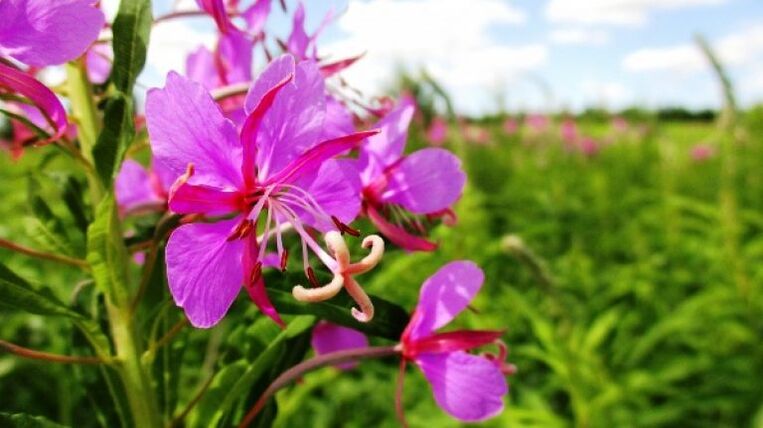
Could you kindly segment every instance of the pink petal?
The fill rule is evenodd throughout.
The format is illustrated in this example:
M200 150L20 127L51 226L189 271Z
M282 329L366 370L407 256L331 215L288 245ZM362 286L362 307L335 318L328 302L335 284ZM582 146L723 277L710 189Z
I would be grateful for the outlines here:
M324 122L323 129L320 139L323 141L351 134L355 132L355 128L352 115L344 105L331 96L327 96L326 103L326 117Z
M86 67L89 80L96 84L103 84L108 78L112 68L113 58L113 54L111 46L106 43L94 44L86 53Z
M222 76L223 84L230 84L244 82L250 82L252 78L253 42L247 35L234 27L231 27L231 30L223 34L220 39L217 47L218 63L218 68Z
M275 59L262 73L255 83L247 96L245 106L247 113L251 113L266 93L290 74L294 74L294 79L280 91L273 105L264 118L258 132L258 145L257 163L260 181L264 181L274 173L281 170L300 155L320 142L319 138L322 132L325 114L325 92L324 81L314 63L305 61L295 65L293 56L287 54Z
M0 3L0 56L9 56L31 66L41 66L61 64L81 56L97 38L105 20L103 13L89 0L5 0Z
M351 160L332 160L324 161L317 172L297 182L296 185L304 189L320 207L324 211L330 216L334 216L345 224L350 224L359 214L361 207L361 200L360 196L361 186L358 176L350 162L355 162ZM297 214L302 221L323 232L336 229L335 225L327 218L319 219L302 208L292 205L291 207Z
M368 341L365 335L353 329L341 326L325 321L321 321L313 328L312 335L311 344L317 355L319 355L351 349L363 348L368 347ZM357 362L350 362L337 365L337 367L344 370L348 370L357 366Z
M503 397L508 391L508 386L504 376L496 365L486 358L459 351L445 354L421 354L415 361L420 368L431 385L436 402L444 410L452 416L462 421L471 422L481 421L498 415L504 408Z
M147 126L154 157L177 177L184 174L189 164L194 166L194 175L189 179L189 183L208 186L226 190L232 190L241 187L242 181L241 173L242 151L235 125L223 116L222 112L207 91L199 84L191 81L174 72L169 72L165 88L150 90L147 97L146 108Z
M167 243L166 254L167 273L170 290L176 305L183 308L191 324L199 328L208 328L220 321L238 295L242 284L243 273L242 260L244 241L239 239L228 241L229 237L239 223L241 218L211 223L197 223L185 224L174 230Z
M397 108L390 112L374 126L382 131L377 135L368 139L361 149L359 158L361 173L361 178L364 184L368 184L386 168L400 159L403 154L407 138L408 128L415 112L415 107L411 99L404 96Z
M169 197L169 207L171 211L180 214L204 214L213 216L218 215L222 215L235 212L239 210L239 202L241 198L240 192L236 191L222 191L219 189L202 185L192 185L188 183L184 183L174 190Z
M474 263L470 261L453 261L444 266L425 281L421 288L419 300L416 310L417 314L406 329L406 334L415 340L431 335L436 330L447 324L469 304L481 287L484 280L484 275L481 269Z
M127 212L139 207L149 205L153 205L165 202L154 191L148 171L139 163L131 159L126 159L122 165L115 182L115 192L117 203L121 212Z
M197 50L187 56L186 61L186 76L192 80L202 84L208 91L222 86L215 62L214 54L204 46L200 46Z
M431 242L424 238L417 236L411 234L404 229L389 222L383 216L374 206L369 204L366 209L366 213L373 224L382 234L397 246L410 251L433 251L437 248L437 244Z
M223 0L196 0L197 5L203 10L213 17L220 32L224 33L227 32L232 25L229 21Z
M250 34L257 35L262 32L265 24L270 13L271 5L271 0L256 0L255 2L242 12L242 16L247 24L247 29Z
M253 233L246 241L244 248L243 260L244 272L244 280L245 288L251 299L263 314L270 318L281 327L285 328L285 324L270 300L265 287L264 279L261 272L264 258L259 256L259 247L256 237ZM262 265L256 265L259 261Z
M29 74L0 62L0 88L6 88L12 93L17 93L29 99L49 121L51 125L55 127L55 135L51 136L49 140L51 141L59 138L65 134L68 128L68 124L65 111L61 103L53 92Z
M447 209L459 199L462 194L466 178L461 168L461 161L454 155L447 150L436 148L426 148L418 151L406 157L398 164L392 167L388 172L388 184L380 198L385 202L390 202L400 204L414 214L427 214Z
M310 39L306 33L304 26L305 16L304 5L300 0L293 16L292 30L287 42L288 51L302 59L307 58L307 52Z

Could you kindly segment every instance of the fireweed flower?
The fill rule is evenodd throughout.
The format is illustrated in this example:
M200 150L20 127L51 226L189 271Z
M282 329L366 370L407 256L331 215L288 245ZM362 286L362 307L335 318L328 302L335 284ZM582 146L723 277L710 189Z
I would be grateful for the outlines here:
M8 59L12 59L32 67L60 64L78 57L95 41L104 23L104 14L89 0L5 0L0 3L0 71L0 92L17 93L25 97L38 108L55 131L49 142L64 135L68 124L65 111L61 103L51 91L30 74L17 68Z
M174 230L167 243L166 258L169 287L176 304L184 309L191 323L197 327L211 327L222 318L236 297L242 283L262 312L281 324L280 318L267 297L261 273L267 243L274 237L281 267L285 269L288 253L282 244L282 232L291 227L301 238L303 267L311 283L318 285L308 259L308 248L336 275L350 276L356 273L342 271L345 260L336 260L316 242L309 231L329 232L336 229L353 232L346 224L354 219L360 208L358 180L355 171L345 161L332 159L354 148L376 131L361 132L325 141L320 140L326 110L323 78L314 63L306 60L297 64L292 56L285 55L273 61L261 74L248 93L245 105L247 118L239 134L202 86L174 73L169 73L165 88L148 91L146 112L148 129L155 160L179 178L170 190L169 207L175 213L204 215L211 221L185 224ZM377 253L375 240L369 242L372 254ZM259 229L263 232L259 240L256 234Z
M453 220L454 215L450 208L461 196L465 182L465 176L459 159L447 150L436 148L426 148L407 155L403 154L409 125L415 110L411 99L403 98L400 105L377 123L380 133L372 137L361 147L358 163L363 189L363 211L381 233L398 246L411 251L433 251L438 245L420 236L427 232L422 216L430 220L440 217Z
M506 135L514 135L518 130L518 126L517 121L513 118L509 117L504 120L503 125L503 130Z
M485 275L474 263L467 261L455 261L446 265L425 281L421 289L419 302L403 335L399 347L405 362L412 362L419 367L432 387L435 400L440 407L455 418L468 422L485 420L500 413L504 408L503 397L509 391L505 376L513 372L513 367L502 360L506 355L504 346L498 355L473 355L465 351L497 342L503 332L497 331L456 331L441 333L435 331L447 324L467 307L481 287Z
M368 340L364 334L356 330L338 325L322 320L313 329L311 339L311 344L316 353L320 355L343 350L368 347ZM357 362L347 362L336 365L338 369L347 370L357 367Z
M435 117L427 130L426 134L426 138L429 143L436 146L439 146L443 144L447 137L448 126L447 121L440 117Z

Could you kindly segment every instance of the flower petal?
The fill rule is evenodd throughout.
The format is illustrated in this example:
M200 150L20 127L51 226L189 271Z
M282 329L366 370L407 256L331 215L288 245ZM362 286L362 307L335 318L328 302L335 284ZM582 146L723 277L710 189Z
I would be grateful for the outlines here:
M182 307L192 325L199 328L211 327L221 320L239 293L242 284L243 274L242 259L244 242L239 239L228 241L229 237L239 223L240 217L234 219L212 223L197 223L185 224L174 230L167 243L166 254L167 275L170 291L177 306Z
M256 0L255 2L242 12L242 16L247 24L247 29L250 34L258 35L263 29L271 10L271 0Z
M223 34L220 38L216 53L219 72L221 74L223 84L230 84L244 82L248 82L252 80L253 42L247 35L234 27L231 30Z
M197 5L203 10L213 17L218 28L221 33L226 33L232 26L227 14L223 0L196 0Z
M187 78L202 84L208 91L222 86L219 75L215 66L215 60L214 55L209 49L201 45L198 49L187 56L185 66Z
M444 266L425 281L421 288L419 300L416 310L417 316L413 317L411 324L405 329L412 339L417 339L431 335L436 330L450 322L453 318L466 308L479 290L484 280L484 273L476 264L470 261L453 261Z
M504 376L496 365L486 358L460 351L444 354L422 354L415 359L416 364L420 367L432 387L434 396L437 403L442 409L457 419L468 422L481 421L496 416L504 409L503 397L508 391L508 386Z
M108 78L112 68L113 62L113 52L111 46L105 43L94 44L86 53L86 67L89 80L96 84L104 84Z
M344 160L330 160L323 162L319 170L312 174L298 181L295 185L305 190L325 213L330 216L334 216L343 223L350 224L359 214L361 207L361 185L356 172L350 163L355 161L343 159ZM302 221L323 232L337 229L330 218L319 218L302 207L289 204Z
M397 108L390 112L374 126L382 131L377 135L368 139L361 149L359 158L361 174L361 178L364 184L368 184L387 167L398 161L403 154L407 138L408 128L415 112L415 105L410 98L404 96Z
M104 23L104 15L98 8L93 6L93 0L7 0L0 3L0 56L10 56L23 63L34 66L58 65L81 56L97 38Z
M169 207L171 211L180 214L191 214L222 215L238 211L239 207L240 195L239 191L224 191L213 187L201 185L194 185L187 183L183 183L172 192L169 198Z
M240 188L242 183L241 170L242 151L235 125L224 117L219 107L203 87L174 72L169 72L165 88L150 90L147 97L146 110L147 126L154 157L174 174L178 177L184 174L189 164L194 165L194 175L189 179L189 183L209 186L229 190Z
M258 132L258 143L257 164L259 171L259 180L264 181L273 174L281 170L300 155L320 142L319 138L322 132L325 114L325 92L324 81L315 63L306 60L295 65L293 56L287 54L275 59L262 73L255 83L247 96L245 106L247 114L251 113L268 90L291 74L295 75L293 80L280 91L270 110L264 118Z
M49 141L57 139L64 135L67 131L69 126L63 106L54 93L44 85L27 73L10 66L0 63L0 88L7 88L10 92L15 92L25 97L31 101L47 119L55 129L55 134L50 137Z
M390 202L400 204L414 214L428 214L446 209L456 202L462 194L466 178L461 166L461 161L454 155L447 150L436 148L428 148L417 151L406 157L398 164L388 170L388 184L380 198L385 202Z
M323 141L351 134L355 132L355 128L352 115L344 105L331 96L327 96L326 103L326 115L320 140Z
M307 58L307 53L308 47L311 41L304 28L305 12L303 3L300 1L294 13L292 24L292 30L287 41L288 51L302 59Z
M311 344L317 355L320 355L344 350L369 347L368 340L364 334L353 329L341 326L325 321L320 321L314 328L312 332ZM337 365L337 367L343 370L351 369L357 366L357 362L349 362Z
M115 194L117 203L121 213L127 212L142 206L153 205L165 202L154 191L148 171L139 163L131 159L127 159L123 163L115 181Z
M371 221L382 234L396 245L408 251L433 251L437 248L437 244L430 241L424 238L410 234L404 229L387 221L381 213L370 203L366 208L366 213Z
M262 275L262 269L264 259L259 253L259 246L257 242L256 235L252 234L246 240L244 248L243 260L244 272L245 275L244 280L245 288L250 298L255 304L261 312L270 318L282 328L287 327L270 300L265 287L264 279ZM258 262L262 264L257 266Z

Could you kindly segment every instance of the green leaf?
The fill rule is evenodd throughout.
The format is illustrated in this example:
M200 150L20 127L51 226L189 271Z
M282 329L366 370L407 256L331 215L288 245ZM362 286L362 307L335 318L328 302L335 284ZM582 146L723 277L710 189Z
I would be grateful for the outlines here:
M409 320L408 312L398 305L376 296L370 296L375 308L375 314L373 320L367 323L358 322L351 314L351 308L356 304L345 291L327 301L315 303L303 303L294 299L289 287L295 283L287 277L283 284L277 284L279 281L272 275L270 280L266 280L266 284L276 284L266 289L273 304L280 313L285 314L301 315L310 314L343 326L349 327L373 336L381 337L392 340L399 340Z
M122 93L117 93L107 101L104 116L104 127L99 136L93 149L96 169L101 180L106 186L110 186L120 167L126 151L133 139L135 134L132 112L132 100Z
M5 412L0 412L0 426L11 428L63 428L64 426L53 422L41 416L32 416L27 414L19 413L14 414Z
M90 212L86 207L83 197L85 190L84 186L73 176L67 176L62 185L62 193L64 202L71 215L77 227L85 234L90 221L88 214Z
M71 239L66 232L66 228L64 224L52 210L41 194L41 187L39 182L35 178L30 176L28 182L28 189L27 198L32 217L29 224L29 231L32 238L45 248L51 251L67 255L74 255L74 251L71 243Z
M71 319L76 326L80 328L94 347L99 356L108 355L109 345L108 340L102 332L96 322L67 306L57 298L53 294L48 288L34 288L25 280L0 263L0 306L5 306L10 309L21 310L31 313L40 315L65 317Z
M111 79L120 91L128 95L132 93L132 89L137 78L145 64L147 49L150 33L152 20L150 0L131 0L129 1L121 1L118 12L113 25L113 36L114 62Z
M189 426L199 427L218 426L219 421L229 412L233 409L233 405L248 394L254 384L258 381L277 363L279 355L283 353L283 347L286 341L298 336L310 328L315 323L315 316L300 316L295 318L288 324L287 328L280 333L254 361L250 362L243 359L225 367L216 375L210 387L198 405Z
M97 287L108 296L118 302L125 302L129 299L128 290L128 270L129 257L122 238L120 223L117 213L115 199L113 193L109 193L98 205L93 223L88 227L87 260L91 266L93 278Z

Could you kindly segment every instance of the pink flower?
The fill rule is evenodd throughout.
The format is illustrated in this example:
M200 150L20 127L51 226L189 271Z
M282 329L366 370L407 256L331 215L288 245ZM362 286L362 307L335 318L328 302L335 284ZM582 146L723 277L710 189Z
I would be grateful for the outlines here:
M549 120L547 116L540 114L533 114L528 116L525 120L525 124L534 132L538 133L543 132L548 128L549 124Z
M567 118L563 121L560 127L561 138L566 144L570 145L574 145L578 139L579 135L578 128L576 122L572 119Z
M705 161L715 156L716 150L712 145L700 143L693 146L690 151L691 156L694 161L699 162Z
M120 213L124 215L135 212L160 210L165 210L171 186L177 177L158 163L154 163L152 170L146 170L139 162L129 159L123 163L115 181L115 194Z
M628 130L629 126L629 125L628 121L624 118L620 116L617 116L612 119L611 125L616 132L624 132Z
M375 125L382 131L369 139L361 148L358 162L363 191L363 211L383 235L399 246L408 250L432 251L437 245L413 233L424 234L426 229L419 216L426 216L431 219L443 216L453 216L450 208L461 196L466 178L459 159L447 150L436 148L423 149L408 155L404 155L408 128L415 111L412 100L404 97L397 107ZM391 223L390 218L397 218L397 224Z
M585 155L589 157L596 155L600 150L601 146L597 141L589 137L584 137L579 141L577 146L581 152Z
M503 130L506 135L514 135L518 130L518 125L517 121L513 118L509 117L504 120L503 125Z
M427 130L426 135L426 139L430 144L438 146L443 144L447 137L448 126L447 121L440 117L435 117Z
M421 289L419 302L403 334L401 343L403 358L419 367L432 387L436 402L444 410L455 418L468 422L485 420L498 414L504 409L503 396L507 394L508 388L503 368L509 367L494 356L479 356L465 352L471 349L496 342L502 333L498 331L459 331L436 333L438 329L446 325L467 307L482 285L485 275L474 263L467 261L455 261L446 265L425 281Z
M473 124L467 124L462 127L462 134L464 139L468 142L483 145L489 143L490 139L490 135L489 131L485 128L481 126Z
M248 93L245 105L247 117L240 134L202 86L172 72L168 76L165 88L149 90L146 109L148 130L155 160L177 177L182 175L170 190L169 209L180 214L196 214L219 218L223 215L229 216L219 221L185 224L174 230L168 241L166 261L169 287L176 304L184 309L193 326L210 327L221 319L235 299L242 284L261 310L277 322L282 322L266 295L261 273L262 261L268 242L275 236L277 252L283 266L288 254L282 244L282 233L288 225L301 237L303 266L308 277L314 283L314 275L307 258L309 248L333 272L340 264L317 243L308 230L329 231L351 222L360 211L360 184L353 169L335 157L357 147L362 140L377 132L366 131L321 142L326 110L324 80L313 61L297 63L291 55L284 55L273 61L261 74ZM264 231L260 239L255 235L258 229Z

